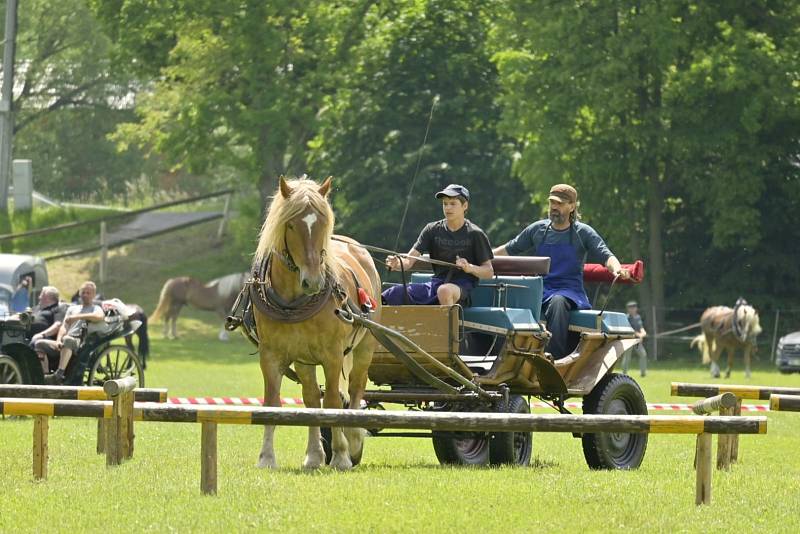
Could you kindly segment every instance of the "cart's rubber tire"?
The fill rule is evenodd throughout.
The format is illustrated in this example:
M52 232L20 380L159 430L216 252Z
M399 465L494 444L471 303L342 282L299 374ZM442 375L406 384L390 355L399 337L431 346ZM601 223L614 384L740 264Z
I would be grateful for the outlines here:
M102 386L105 381L131 376L135 376L138 381L138 387L144 387L144 371L140 360L137 354L126 346L122 345L109 345L98 354L88 374L87 385L92 386Z
M490 435L489 448L489 465L516 465L527 466L530 462L533 441L532 432L495 432ZM528 402L521 395L510 395L507 413L518 414L530 414L530 408Z
M434 450L437 458L442 465L466 465L484 466L489 464L489 434L477 433L463 433L459 438L448 432L432 432L432 439Z
M582 444L585 460L591 469L635 469L641 465L647 447L648 433L584 433L582 437ZM635 380L626 375L611 373L603 378L583 401L583 414L626 415L648 415L647 405L641 390Z
M25 384L25 377L23 369L15 359L8 355L0 354L0 384Z

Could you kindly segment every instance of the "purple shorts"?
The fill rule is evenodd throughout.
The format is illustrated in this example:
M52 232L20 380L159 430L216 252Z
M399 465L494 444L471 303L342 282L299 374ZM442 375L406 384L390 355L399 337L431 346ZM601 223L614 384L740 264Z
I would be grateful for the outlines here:
M409 300L407 304L423 305L440 304L437 295L437 288L446 282L442 279L433 277L430 282L407 284ZM404 288L402 284L398 284L389 288L382 292L382 300L384 304L391 305L401 305L406 304L404 297ZM462 278L450 280L448 283L456 285L461 289L461 295L459 303L463 304L467 302L471 291L477 284L471 280Z

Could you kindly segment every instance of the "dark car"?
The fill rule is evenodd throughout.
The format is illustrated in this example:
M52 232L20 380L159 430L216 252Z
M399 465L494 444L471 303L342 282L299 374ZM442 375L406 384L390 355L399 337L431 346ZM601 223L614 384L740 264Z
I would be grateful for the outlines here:
M786 335L780 338L777 345L776 354L776 364L780 372L785 373L800 372L800 330Z

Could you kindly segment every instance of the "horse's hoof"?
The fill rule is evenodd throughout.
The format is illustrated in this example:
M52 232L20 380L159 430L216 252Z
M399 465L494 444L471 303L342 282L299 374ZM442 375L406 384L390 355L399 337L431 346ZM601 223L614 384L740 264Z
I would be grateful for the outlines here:
M260 456L257 465L258 468L265 469L277 469L278 465L276 460L274 457L268 458L270 457Z
M333 457L331 461L330 466L335 469L341 471L347 471L352 469L353 465L350 459L348 454L341 455L334 453Z

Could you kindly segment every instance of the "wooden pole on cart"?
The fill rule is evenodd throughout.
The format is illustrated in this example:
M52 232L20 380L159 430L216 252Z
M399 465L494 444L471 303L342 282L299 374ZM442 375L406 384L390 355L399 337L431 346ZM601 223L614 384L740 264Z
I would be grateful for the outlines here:
M131 458L133 454L133 442L134 438L133 425L133 411L134 395L133 391L139 383L135 377L130 376L122 379L107 381L103 386L104 390L112 399L113 403L112 414L106 435L106 466L112 466L121 464L122 460Z

